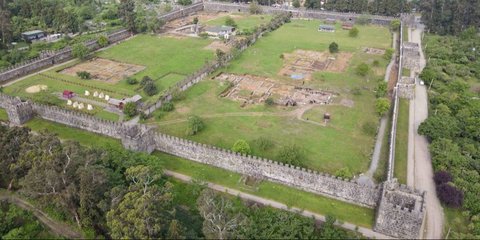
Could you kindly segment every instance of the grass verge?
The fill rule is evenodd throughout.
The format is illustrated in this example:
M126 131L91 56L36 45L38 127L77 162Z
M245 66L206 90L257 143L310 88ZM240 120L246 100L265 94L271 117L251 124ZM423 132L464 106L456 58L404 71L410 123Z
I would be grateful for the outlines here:
M399 102L399 110L396 135L395 155L395 159L394 176L398 179L400 183L406 184L407 179L408 149L408 134L409 112L409 102L405 99L401 99Z

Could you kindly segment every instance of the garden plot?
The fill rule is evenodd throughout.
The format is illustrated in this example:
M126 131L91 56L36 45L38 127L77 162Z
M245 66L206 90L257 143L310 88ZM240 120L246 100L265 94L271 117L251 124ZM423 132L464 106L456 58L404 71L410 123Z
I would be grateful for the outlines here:
M282 69L280 70L279 75L288 76L295 79L299 79L310 80L313 73L318 72L344 72L347 68L351 59L353 54L348 52L343 52L336 54L331 54L327 52L322 52L302 50L296 50L291 53L286 53L282 54L284 60L284 64Z
M138 65L123 63L101 58L96 58L77 64L71 67L65 69L60 72L67 75L76 76L78 71L79 72L85 71L91 74L93 79L102 81L110 83L116 83L125 78L126 77L131 76L145 69L145 67Z
M331 92L317 90L285 84L280 84L267 78L249 75L221 74L215 78L216 80L229 82L233 85L222 93L222 97L226 97L247 104L256 104L264 102L268 98L272 98L276 104L287 106L291 106L313 104L330 104L335 94Z

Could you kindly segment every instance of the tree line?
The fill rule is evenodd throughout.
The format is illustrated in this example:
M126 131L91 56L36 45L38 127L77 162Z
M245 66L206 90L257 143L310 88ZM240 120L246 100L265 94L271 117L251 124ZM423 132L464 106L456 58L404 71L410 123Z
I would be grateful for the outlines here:
M37 207L48 209L66 222L71 222L83 230L84 236L90 238L161 238L165 239L208 238L222 239L231 238L310 238L317 239L350 238L358 236L335 227L335 218L327 216L327 221L320 226L311 218L303 217L297 214L244 202L239 199L226 196L205 188L205 185L198 181L193 184L185 184L173 181L162 174L162 168L157 165L158 157L124 150L118 147L85 147L74 141L62 141L54 134L47 132L32 133L28 128L0 126L0 187L17 193L34 201ZM37 226L29 233L27 229L23 236L35 236L41 228ZM1 229L3 234L19 226L2 225ZM0 206L0 222L4 218Z

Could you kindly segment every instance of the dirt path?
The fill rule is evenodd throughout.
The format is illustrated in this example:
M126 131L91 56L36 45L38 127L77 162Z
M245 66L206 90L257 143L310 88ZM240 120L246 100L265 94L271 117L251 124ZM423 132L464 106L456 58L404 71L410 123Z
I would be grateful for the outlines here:
M427 192L426 195L427 209L425 227L423 238L432 239L440 239L443 235L443 228L444 220L443 209L436 195L435 184L433 180L433 172L427 139L423 136L419 135L417 131L419 126L428 116L428 98L426 86L417 85L415 89L415 98L410 103L409 131L408 156L408 173L407 184L416 188ZM421 37L423 33L421 29L409 29L409 39L414 42L421 44ZM421 51L421 70L425 65L425 58Z
M55 221L49 217L43 212L24 200L17 196L13 194L5 192L0 192L0 200L6 200L11 203L25 210L32 212L35 217L44 225L50 229L53 233L59 236L62 236L69 239L76 239L83 238L81 234L74 230L69 226L63 223Z
M219 185L213 183L207 182L208 188L242 198L242 199L252 201L275 208L285 210L291 212L297 213L304 216L309 218L314 217L316 220L325 221L325 216L318 214L305 210L293 207L289 207L285 204L250 194L239 191L235 189L229 188ZM356 225L346 222L341 223L337 221L335 224L343 228L353 231L357 231L369 238L384 239L391 239L391 237L375 232L370 229L362 227L358 227L358 231ZM172 171L164 170L164 173L168 176L170 176L185 182L191 182L192 178L186 175Z

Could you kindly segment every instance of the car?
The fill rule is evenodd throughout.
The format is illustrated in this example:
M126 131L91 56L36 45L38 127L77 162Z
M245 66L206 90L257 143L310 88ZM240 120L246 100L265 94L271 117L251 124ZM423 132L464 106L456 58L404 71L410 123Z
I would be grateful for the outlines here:
M422 79L419 83L421 83L419 84L423 86L424 85L424 81Z

